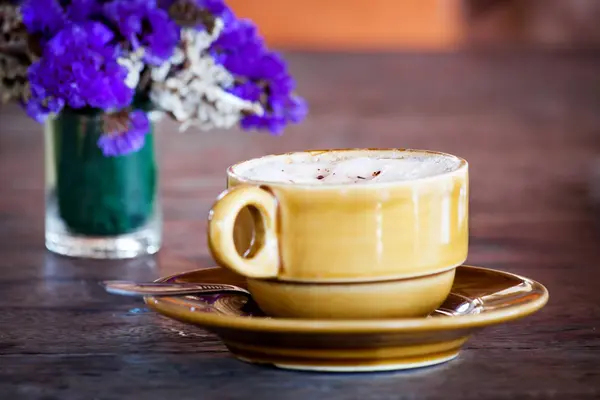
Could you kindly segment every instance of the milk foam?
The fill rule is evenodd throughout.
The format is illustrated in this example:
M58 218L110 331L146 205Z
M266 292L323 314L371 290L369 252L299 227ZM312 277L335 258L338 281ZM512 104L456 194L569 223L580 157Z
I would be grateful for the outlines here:
M362 184L414 180L438 175L458 169L461 161L457 158L429 153L394 151L396 152L373 152L373 155L362 153L330 152L312 155L308 153L297 153L280 156L271 156L238 166L235 172L247 179L264 182L324 185L331 184Z

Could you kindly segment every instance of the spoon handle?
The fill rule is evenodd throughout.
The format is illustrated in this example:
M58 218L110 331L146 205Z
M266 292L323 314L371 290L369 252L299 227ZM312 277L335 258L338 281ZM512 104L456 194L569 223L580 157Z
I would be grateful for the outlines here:
M206 283L143 283L128 281L104 281L100 283L106 291L112 294L131 296L164 296L179 295L202 294L237 293L250 294L246 290L233 285Z

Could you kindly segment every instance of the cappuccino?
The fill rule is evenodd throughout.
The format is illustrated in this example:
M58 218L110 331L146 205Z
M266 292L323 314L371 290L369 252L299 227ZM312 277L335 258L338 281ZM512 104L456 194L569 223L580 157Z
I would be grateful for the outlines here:
M456 157L439 154L415 151L402 151L376 152L370 155L364 151L359 152L347 151L332 151L324 153L295 153L284 155L266 157L239 165L234 169L234 173L248 180L276 183L290 183L316 185L339 184L363 184L402 181L421 179L454 171L459 168L461 161Z

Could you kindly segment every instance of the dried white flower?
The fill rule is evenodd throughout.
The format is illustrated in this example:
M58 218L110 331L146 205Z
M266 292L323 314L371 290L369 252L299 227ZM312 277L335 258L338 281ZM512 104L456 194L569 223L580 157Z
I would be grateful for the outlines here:
M22 21L22 17L20 12L18 6L7 3L3 4L0 0L0 47L13 46L17 45L22 46L26 44L26 31Z
M190 29L183 29L181 45L169 61L163 65L152 70L152 89L150 93L151 100L162 110L172 115L177 121L181 122L180 130L184 130L193 125L205 130L216 128L229 128L237 124L245 113L262 114L263 110L260 104L238 98L225 90L233 84L235 78L222 66L217 64L207 50L211 44L219 35L223 27L222 20L216 20L212 33Z
M28 63L18 57L0 53L0 104L5 103L9 101L18 99L22 97L24 93L27 81L27 77Z
M7 2L0 1L0 104L10 101L20 99L25 95L27 79L27 71L32 62L33 55L28 47L27 34L18 6Z
M128 72L125 82L126 85L131 88L136 88L140 80L140 76L142 71L144 67L143 57L145 52L143 48L139 48L137 51L130 53L125 57L120 57L117 61L118 63L126 68Z

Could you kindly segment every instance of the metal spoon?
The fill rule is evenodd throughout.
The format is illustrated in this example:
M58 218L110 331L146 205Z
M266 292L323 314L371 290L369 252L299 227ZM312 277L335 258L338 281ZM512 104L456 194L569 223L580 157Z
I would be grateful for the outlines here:
M249 295L248 291L242 288L232 285L224 284L202 283L144 283L129 281L104 281L99 283L108 292L112 294L131 296L167 296L180 295L203 294L237 293Z

